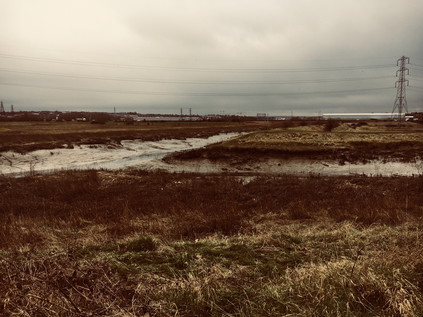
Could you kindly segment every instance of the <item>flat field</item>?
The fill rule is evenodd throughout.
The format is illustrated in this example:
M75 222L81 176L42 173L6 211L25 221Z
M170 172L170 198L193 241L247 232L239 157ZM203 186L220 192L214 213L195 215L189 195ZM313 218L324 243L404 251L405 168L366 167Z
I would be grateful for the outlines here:
M386 160L398 160L409 162L423 156L423 125L414 123L406 123L401 129L394 123L368 121L370 122L344 123L330 131L325 130L325 124L279 128L247 134L238 138L195 151L180 154L175 156L184 159L205 158L215 160L239 159L250 160L263 159L277 157L286 159L297 158L321 160L331 160L343 162L364 162L375 159Z
M72 171L15 178L0 177L0 315L5 316L423 316L423 177L309 176L272 175L202 174L131 171ZM246 135L235 141L250 140L250 149L269 148L279 136L304 130L306 134L340 134L349 127L341 124L339 131L325 132L319 126L287 127ZM373 131L373 134L384 140L384 132ZM420 133L416 125L409 133ZM404 130L391 131L399 136ZM224 143L218 146L228 149L229 145Z
M138 139L148 141L154 141L164 139L181 139L189 137L205 137L219 133L232 132L241 132L252 131L263 128L268 128L272 124L264 123L212 122L201 122L180 121L176 122L134 122L130 124L122 122L108 122L104 124L96 124L73 122L0 122L0 152L10 150L20 152L26 152L41 149L49 149L65 147L82 144L98 144L117 143L123 140L131 140Z

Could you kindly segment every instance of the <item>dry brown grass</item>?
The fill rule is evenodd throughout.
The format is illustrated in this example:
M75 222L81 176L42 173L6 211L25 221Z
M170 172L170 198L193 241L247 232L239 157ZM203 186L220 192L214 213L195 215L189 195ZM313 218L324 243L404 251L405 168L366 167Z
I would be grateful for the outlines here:
M151 141L165 139L183 139L189 137L206 137L220 133L232 132L251 131L270 128L271 124L263 123L216 122L190 122L158 122L150 123L140 122L129 125L122 123L114 122L110 122L104 125L95 125L87 123L69 122L0 122L0 152L7 151L26 152L41 149L47 149L58 148L66 146L71 146L75 144L97 144L118 143L122 140L132 140L137 139Z
M35 243L44 240L27 221L49 225L53 222L56 227L71 227L77 230L93 223L106 226L109 233L119 235L119 231L125 232L138 226L134 219L159 219L157 228L150 225L149 231L171 238L198 238L216 232L232 235L242 229L245 220L254 215L271 212L279 214L287 219L317 219L323 216L339 221L351 220L364 225L381 224L393 225L400 224L412 219L421 219L423 203L423 177L394 177L390 178L357 176L339 177L310 177L280 176L255 178L246 183L240 177L211 175L179 174L136 172L108 172L87 171L83 172L65 172L48 175L30 176L16 179L0 178L0 205L2 224L0 235L0 245L6 247L31 240Z
M31 316L113 316L139 316L148 311L147 307L148 297L134 296L137 283L125 280L112 272L110 266L98 261L88 260L77 261L68 254L52 252L36 256L21 254L12 255L0 260L0 290L2 302L0 313L4 316L12 315Z
M145 316L276 316L283 315L312 316L420 316L423 312L423 256L422 252L423 178L315 177L302 178L290 176L254 178L246 182L238 176L124 172L86 171L0 179L0 208L1 212L0 245L0 314L30 316Z
M385 123L383 125L379 122L344 123L330 131L325 131L324 125L317 125L281 128L251 133L202 149L174 155L174 157L181 159L187 159L206 158L214 160L226 160L235 159L254 160L270 158L277 158L286 159L299 158L313 160L333 160L343 162L365 162L372 159L397 160L412 162L417 158L423 157L423 129L421 125L410 123L401 130L398 126Z

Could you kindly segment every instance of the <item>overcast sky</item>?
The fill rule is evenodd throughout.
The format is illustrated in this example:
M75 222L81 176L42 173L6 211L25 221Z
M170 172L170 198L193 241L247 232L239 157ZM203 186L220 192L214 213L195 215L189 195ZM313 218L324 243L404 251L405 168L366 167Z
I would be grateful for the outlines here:
M193 113L255 114L261 112L277 115L304 114L312 115L331 112L391 112L396 94L395 84L396 60L404 55L410 58L410 86L407 91L408 111L423 111L423 0L295 0L80 0L0 0L0 97L7 111L13 103L15 110L39 110L114 111L136 111L140 113L178 113L182 107L186 113L190 107Z

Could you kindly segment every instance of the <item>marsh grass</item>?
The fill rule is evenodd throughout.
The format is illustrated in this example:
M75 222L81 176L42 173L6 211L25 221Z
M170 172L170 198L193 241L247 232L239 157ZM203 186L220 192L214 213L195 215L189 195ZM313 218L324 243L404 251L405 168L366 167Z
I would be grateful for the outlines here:
M276 158L284 160L296 159L317 160L329 160L344 164L346 162L357 163L375 160L413 162L418 158L423 156L423 142L421 125L410 123L403 129L388 127L375 122L362 123L350 122L340 124L335 120L329 120L309 126L299 126L278 128L253 132L237 138L196 150L171 154L168 159L190 160L201 159L206 159L218 161L237 161L242 162L264 160L271 158Z
M220 133L253 131L263 129L268 129L273 124L240 122L193 122L185 121L183 122L158 122L152 123L138 122L131 125L115 122L109 122L104 125L93 125L88 123L68 122L0 122L0 152L9 151L13 151L22 153L42 149L50 149L66 147L71 148L75 145L86 144L118 144L123 140L131 140L138 139L146 141L156 141L164 139L184 139L190 137L206 137Z
M84 171L30 176L16 179L0 177L0 295L2 315L125 316L267 316L289 315L308 316L419 316L423 314L423 256L422 251L423 177L296 177L292 176L258 177L244 183L239 176L129 172Z

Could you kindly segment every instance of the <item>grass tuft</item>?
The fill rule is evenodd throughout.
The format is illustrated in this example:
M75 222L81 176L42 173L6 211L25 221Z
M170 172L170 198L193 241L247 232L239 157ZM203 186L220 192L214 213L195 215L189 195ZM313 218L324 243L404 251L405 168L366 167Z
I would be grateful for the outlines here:
M157 244L153 239L152 237L148 236L142 236L132 240L127 244L125 249L130 252L151 251L155 251L157 248Z

